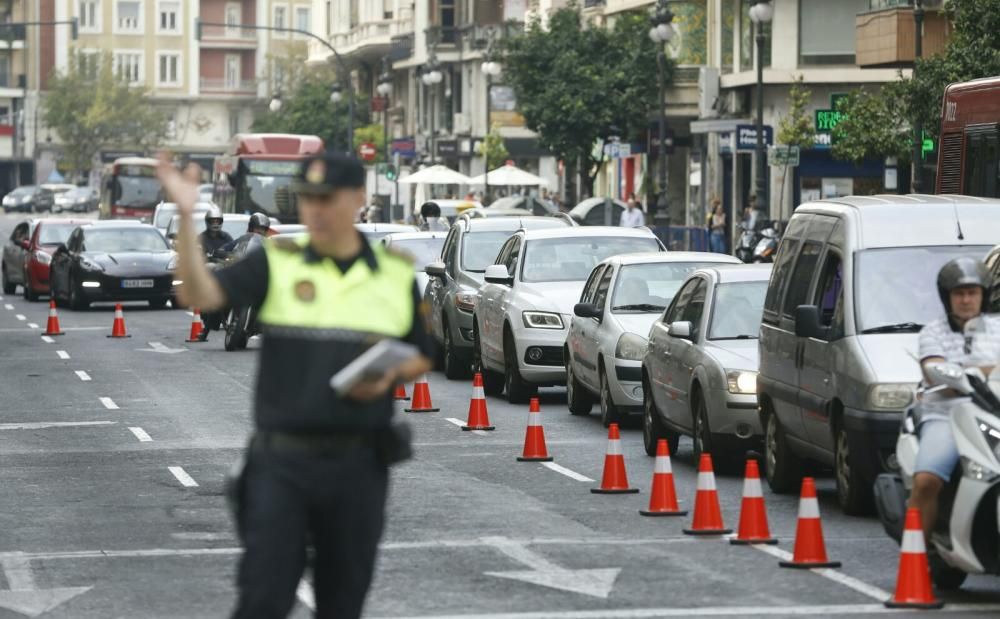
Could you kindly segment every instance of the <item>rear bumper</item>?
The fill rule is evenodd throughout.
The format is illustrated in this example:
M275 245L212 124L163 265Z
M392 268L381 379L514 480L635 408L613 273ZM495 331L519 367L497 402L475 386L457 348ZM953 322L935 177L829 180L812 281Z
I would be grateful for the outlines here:
M848 436L850 451L854 458L853 466L858 467L865 479L874 480L877 475L889 470L888 463L889 458L895 451L903 412L878 412L849 408L845 408L843 418L844 427Z

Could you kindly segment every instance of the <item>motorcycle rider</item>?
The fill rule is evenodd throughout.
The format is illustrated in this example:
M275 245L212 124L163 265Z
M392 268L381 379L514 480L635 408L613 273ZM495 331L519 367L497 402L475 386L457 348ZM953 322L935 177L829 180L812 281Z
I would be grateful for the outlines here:
M248 242L253 236L267 236L270 229L270 220L268 216L263 213L258 212L251 215L248 224L247 232L236 239L231 241L222 247L222 251L227 253L231 252L243 242Z
M210 255L216 250L233 241L232 237L226 232L222 228L224 220L222 211L219 207L213 205L205 214L206 229L198 237L199 242L205 254Z
M440 206L436 202L428 201L421 206L420 211L422 222L420 229L424 231L447 231L450 226L447 220L442 218Z
M927 367L931 364L945 362L958 364L964 367L978 367L988 376L1000 357L1000 319L984 315L986 296L990 287L990 278L984 263L972 257L961 257L948 261L939 272L936 285L947 316L924 326L919 335L919 359L927 382ZM919 447L916 458L914 484L909 506L920 510L925 537L929 540L937 519L938 498L943 487L949 480L959 460L959 456L950 424L950 411L954 405L963 401L950 392L926 394L920 403ZM981 321L974 334L965 334L964 329L973 318Z

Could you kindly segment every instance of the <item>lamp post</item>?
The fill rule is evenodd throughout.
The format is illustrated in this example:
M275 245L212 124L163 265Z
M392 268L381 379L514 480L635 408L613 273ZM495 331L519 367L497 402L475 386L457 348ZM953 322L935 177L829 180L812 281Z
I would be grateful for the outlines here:
M498 62L491 60L492 52L492 36L490 46L488 50L487 55L487 60L481 64L481 69L485 77L486 123L483 146L484 170L484 202L489 203L489 182L488 175L490 171L489 166L488 152L486 148L486 141L492 129L491 122L491 103L490 98L492 86L492 78L499 75L501 71L501 66Z
M431 49L428 61L421 76L422 81L429 89L430 98L431 128L430 158L432 166L436 158L436 111L435 107L436 99L435 94L436 86L442 82L443 78L439 63L433 49Z
M657 104L658 112L658 186L659 190L656 200L656 208L653 214L654 223L660 226L670 227L670 217L667 196L666 127L665 98L665 78L664 74L666 59L665 45L673 38L674 30L672 23L674 16L668 6L668 0L658 0L651 22L649 37L657 47L656 55L658 92Z
M279 112L282 106L282 101L280 92L274 94L268 106L269 110L273 113Z
M755 29L757 73L756 108L756 190L757 202L755 206L766 220L770 205L767 186L767 167L764 137L763 110L763 53L765 41L764 26L772 21L774 8L769 0L759 0L750 8L750 17Z
M912 150L912 172L911 193L923 193L923 185L922 154L923 132L922 123L918 117L914 122L913 128L914 132ZM915 0L913 11L915 26L915 50L914 73L916 70L916 59L922 58L922 42L924 15L922 0Z
M385 153L385 166L391 166L391 147L389 139L389 97L392 93L393 87L391 71L391 61L387 56L383 60L383 71L379 78L376 88L377 93L383 98L383 138ZM392 207L391 200L392 196L387 196L387 202L390 202L386 210L387 221L391 221L391 215ZM394 173L392 178L396 178Z

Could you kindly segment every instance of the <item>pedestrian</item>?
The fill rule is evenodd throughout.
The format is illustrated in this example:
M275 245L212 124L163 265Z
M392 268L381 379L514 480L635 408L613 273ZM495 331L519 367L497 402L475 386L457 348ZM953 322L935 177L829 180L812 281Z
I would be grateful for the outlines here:
M645 225L645 217L643 212L635 199L629 199L626 210L621 213L619 227L627 227L631 228L640 227Z
M373 574L377 547L383 528L389 463L399 460L409 443L390 423L393 407L391 390L396 383L413 380L430 369L431 355L412 264L379 244L369 244L352 223L365 198L365 170L359 162L346 156L327 154L307 158L293 182L299 218L308 234L298 239L270 238L239 262L210 274L198 249L190 216L197 198L196 182L176 171L163 155L157 175L182 215L178 239L177 277L184 282L176 292L185 305L207 309L235 306L258 306L263 335L255 396L255 430L238 486L237 528L245 547L238 571L239 597L234 619L285 617L291 612L306 564L307 543L314 548L312 568L317 617L359 618ZM376 341L389 338L411 342L420 352L382 373L366 376L342 398L329 385L331 378Z
M421 206L420 213L422 221L420 229L424 231L447 231L450 227L448 221L441 216L441 211L440 207L436 202L428 201Z
M710 230L709 243L711 252L725 254L726 252L725 232L726 228L726 216L722 206L721 202L718 198L714 198L712 202L713 210L710 220Z

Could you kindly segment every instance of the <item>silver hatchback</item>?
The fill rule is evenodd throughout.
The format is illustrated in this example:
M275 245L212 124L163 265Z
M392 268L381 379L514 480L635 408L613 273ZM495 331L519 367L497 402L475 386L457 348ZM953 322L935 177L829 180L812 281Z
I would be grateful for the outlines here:
M660 319L651 327L648 348L642 363L644 403L644 444L647 454L654 455L658 439L667 439L674 451L681 434L693 437L695 457L708 451L721 466L741 461L746 451L758 444L763 436L757 410L758 337L771 265L706 267L691 274Z

